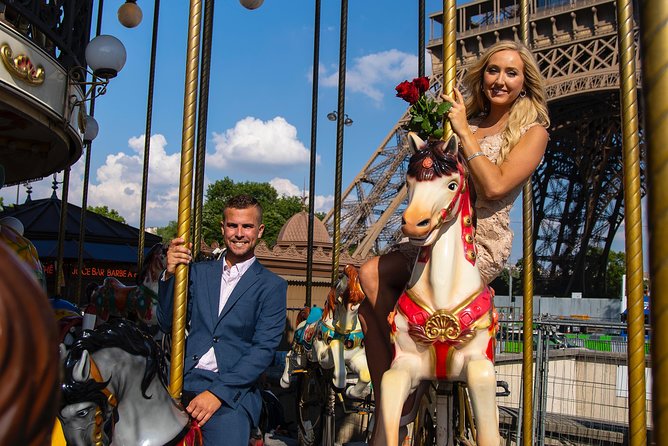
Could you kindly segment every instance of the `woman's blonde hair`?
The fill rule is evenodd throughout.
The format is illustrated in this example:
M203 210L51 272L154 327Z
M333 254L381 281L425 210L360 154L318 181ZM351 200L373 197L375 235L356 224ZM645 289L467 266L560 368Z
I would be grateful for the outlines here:
M517 98L511 108L509 119L506 128L503 132L501 148L497 164L501 163L516 144L522 135L522 130L527 128L530 124L537 123L546 128L550 126L546 99L545 82L536 61L528 48L520 43L512 41L499 41L488 48L479 59L467 72L463 80L464 87L469 93L465 101L468 118L472 118L489 111L489 101L482 91L482 82L485 70L492 55L505 50L512 50L518 53L524 65L524 83L523 90L526 94Z

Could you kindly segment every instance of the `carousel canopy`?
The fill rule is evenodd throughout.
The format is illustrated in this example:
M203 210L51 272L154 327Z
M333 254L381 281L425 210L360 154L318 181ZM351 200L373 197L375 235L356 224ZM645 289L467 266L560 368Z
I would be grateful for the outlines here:
M129 225L113 220L91 211L87 211L85 221L85 239L83 253L83 258L104 261L133 263L137 262L137 248L139 236L139 230ZM28 200L23 204L5 207L4 211L0 213L0 218L11 216L19 219L25 228L24 236L33 242L41 259L57 257L59 223L60 217L61 201L53 194L50 199ZM78 250L81 208L69 203L67 208L64 250L64 259L76 259L78 255ZM145 232L145 251L161 241L161 237Z

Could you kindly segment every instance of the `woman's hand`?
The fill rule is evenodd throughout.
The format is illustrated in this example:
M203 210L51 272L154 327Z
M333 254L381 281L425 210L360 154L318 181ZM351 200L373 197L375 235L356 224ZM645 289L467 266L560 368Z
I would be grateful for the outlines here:
M452 96L446 94L442 94L441 97L443 100L452 104L451 108L447 114L454 132L461 139L466 132L470 131L468 126L466 108L464 104L464 100L459 90L455 88Z

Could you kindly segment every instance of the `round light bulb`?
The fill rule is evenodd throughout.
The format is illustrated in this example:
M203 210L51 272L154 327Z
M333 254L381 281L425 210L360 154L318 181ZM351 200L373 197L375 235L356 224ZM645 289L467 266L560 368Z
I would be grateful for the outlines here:
M240 0L240 3L246 8L250 10L253 10L258 8L262 5L264 0Z
M142 21L143 15L141 8L136 4L136 0L126 0L126 2L119 7L117 14L119 22L124 26L128 28L133 28L139 25Z
M107 35L99 35L89 42L86 48L85 53L86 63L93 71L94 75L100 78L107 79L115 77L125 64L127 55L125 48L120 40L113 36Z
M95 118L87 114L84 119L85 119L85 129L83 139L84 143L89 143L93 141L97 136L99 132L99 126Z

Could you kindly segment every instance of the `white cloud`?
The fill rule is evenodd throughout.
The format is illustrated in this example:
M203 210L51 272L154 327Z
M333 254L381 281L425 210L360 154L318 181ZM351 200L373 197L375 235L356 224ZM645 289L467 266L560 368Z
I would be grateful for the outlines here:
M310 151L297 139L297 129L280 116L266 122L253 117L246 117L235 124L234 128L228 130L223 134L214 132L215 152L207 154L207 167L220 169L241 168L261 169L271 166L292 167L299 164L308 164L310 159Z
M362 93L376 102L382 101L386 92L394 90L388 90L388 85L393 86L404 80L414 78L417 73L417 56L394 49L366 55L353 59L352 67L347 69L346 78L346 87L347 91ZM323 75L321 85L325 87L338 87L338 68L334 66L329 69L320 66L320 71Z
M269 181L269 182L280 195L285 196L296 196L301 197L303 193L302 189L293 183L288 179L276 177ZM314 207L316 212L327 212L333 207L334 199L333 195L324 196L316 194ZM307 198L309 195L308 191L306 191Z

